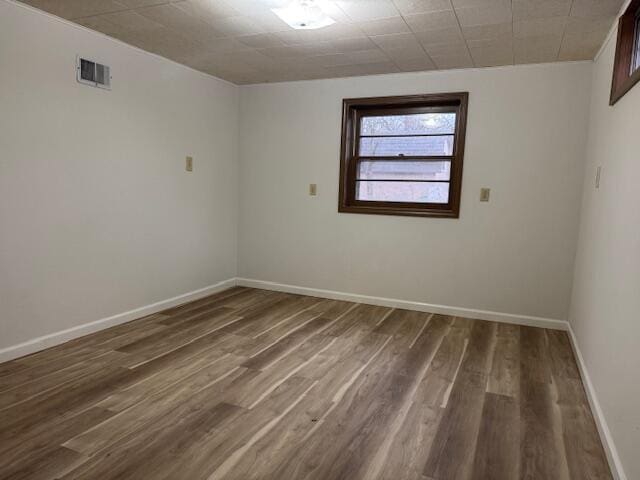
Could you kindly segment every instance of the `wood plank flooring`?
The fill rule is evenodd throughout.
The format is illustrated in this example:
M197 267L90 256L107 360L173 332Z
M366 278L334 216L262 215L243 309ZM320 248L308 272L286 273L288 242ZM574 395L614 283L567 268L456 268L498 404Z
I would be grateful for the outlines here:
M0 479L107 479L368 480L559 480L612 479L568 339L563 332L415 312L237 287L151 316L105 330L32 355L0 365Z

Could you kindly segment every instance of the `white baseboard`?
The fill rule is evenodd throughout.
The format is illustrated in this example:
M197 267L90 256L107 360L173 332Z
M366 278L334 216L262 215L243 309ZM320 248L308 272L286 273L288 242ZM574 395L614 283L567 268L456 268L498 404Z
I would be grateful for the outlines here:
M568 330L568 322L560 320L480 310L395 299L304 287L244 278L232 278L207 287L119 314L43 336L15 345L0 349L0 363L36 352L97 331L155 313L189 301L192 301L237 285L304 295L412 310L523 325L562 330Z
M243 278L236 278L237 285L304 295L376 305L433 313L515 324L559 330L568 330L568 321L530 316L497 312L442 305L433 304L388 298L304 287L259 280Z
M607 424L604 414L598 400L594 386L591 380L574 332L569 324L568 332L588 399L603 446L613 476L615 480L628 480L623 467L610 431Z
M27 355L68 341L85 335L165 310L174 306L201 298L226 289L236 285L236 279L232 278L206 287L165 300L122 313L43 336L15 345L0 349L0 363Z

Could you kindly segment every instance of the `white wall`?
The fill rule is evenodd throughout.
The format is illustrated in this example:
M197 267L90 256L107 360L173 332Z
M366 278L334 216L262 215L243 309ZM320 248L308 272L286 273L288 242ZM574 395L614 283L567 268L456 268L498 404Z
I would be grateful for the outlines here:
M608 106L616 41L613 35L593 67L591 109L579 241L577 252L570 320L600 403L629 480L640 478L640 458L638 454L640 442L640 312L640 185L640 84L636 86L612 107ZM598 165L602 166L600 189L595 188L595 173Z
M46 15L2 0L0 4L0 348L179 295L235 276L237 253L237 163L238 87L140 51ZM106 91L78 84L75 79L75 60L78 53L90 56L113 67L113 91ZM195 171L190 175L184 171L184 155L194 156Z
M557 319L567 319L579 213L589 98L590 63L564 64L378 76L241 87L240 206L239 275L244 277L309 287L438 304ZM470 101L460 219L415 218L337 213L341 99L351 97L440 92L470 91ZM491 187L491 203L479 203L480 187ZM318 183L318 197L307 196L308 183Z

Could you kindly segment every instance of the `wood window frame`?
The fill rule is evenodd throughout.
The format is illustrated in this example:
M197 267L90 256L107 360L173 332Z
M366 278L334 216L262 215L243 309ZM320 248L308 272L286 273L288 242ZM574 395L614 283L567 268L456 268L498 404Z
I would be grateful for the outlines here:
M614 105L619 100L640 80L640 68L637 68L636 62L640 47L639 37L640 39L640 0L633 0L629 5L625 12L619 19L617 40L610 100L610 105Z
M459 218L468 103L468 92L447 93L384 97L353 98L343 100L342 130L340 164L339 203L338 211L345 213L392 215L424 217ZM438 112L456 112L455 137L452 156L430 156L423 159L435 161L451 160L451 167L448 204L437 203L365 201L356 199L355 193L358 157L357 157L361 112L383 112L392 114Z

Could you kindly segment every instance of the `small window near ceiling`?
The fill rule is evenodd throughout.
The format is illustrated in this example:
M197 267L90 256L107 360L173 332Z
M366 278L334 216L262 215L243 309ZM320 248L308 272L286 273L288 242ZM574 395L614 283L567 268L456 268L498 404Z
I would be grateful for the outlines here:
M613 105L629 91L640 79L640 0L632 0L624 14L620 17L618 25L618 35L616 48L610 104Z
M374 98L348 99L343 100L343 112L340 193L339 212L417 216L458 217L459 213L468 93L463 93Z
M635 29L634 51L634 55L633 70L634 72L640 68L640 8L636 14Z

